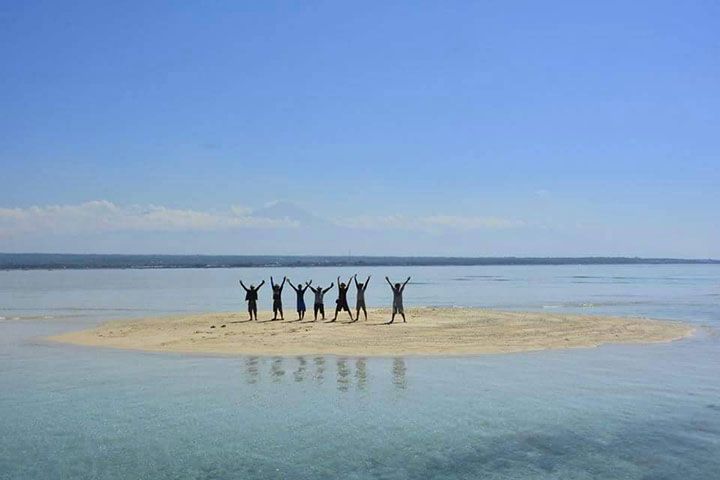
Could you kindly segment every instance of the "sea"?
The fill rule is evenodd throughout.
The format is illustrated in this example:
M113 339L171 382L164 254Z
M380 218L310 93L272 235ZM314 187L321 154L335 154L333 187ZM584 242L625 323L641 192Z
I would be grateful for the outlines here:
M583 479L720 479L720 264L635 264L631 265L532 265L198 268L164 269L0 270L0 479ZM149 353L58 344L46 339L49 335L91 327L111 319L212 311L246 311L240 278L247 284L288 276L295 283L312 279L315 286L348 279L353 274L371 278L366 296L369 306L389 306L393 297L383 277L398 281L413 277L405 292L406 307L433 305L558 313L603 314L685 321L696 328L692 337L668 343L461 357L346 357L342 356L234 357ZM261 290L260 309L270 309L270 290ZM285 289L285 301L292 316L293 291Z

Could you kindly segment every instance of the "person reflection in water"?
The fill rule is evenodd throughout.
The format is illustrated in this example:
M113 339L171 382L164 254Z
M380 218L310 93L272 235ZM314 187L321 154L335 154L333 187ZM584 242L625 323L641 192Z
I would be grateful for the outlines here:
M406 376L406 366L403 358L397 358L393 359L392 371L393 379L393 383L397 388L402 390L406 389L407 385Z
M303 382L305 378L305 374L307 369L307 360L301 356L297 356L298 363L298 367L293 373L294 378L296 382Z
M275 357L272 362L271 367L271 374L274 382L276 383L280 382L285 374L285 371L283 367L283 357Z
M365 358L357 358L355 366L355 372L357 389L363 391L366 389L367 383L367 366Z
M314 358L313 363L314 361L315 371L314 378L317 383L323 383L324 378L325 366L325 357L319 356Z
M337 372L337 389L342 392L347 392L349 388L351 380L350 377L350 370L347 363L347 360L343 358L338 358L336 362Z
M240 285L246 292L245 300L248 303L249 321L252 321L254 315L254 320L257 321L257 307L258 293L259 289L263 286L265 282L264 279L256 288L253 284L248 289L243 283L240 279Z
M245 359L246 375L246 382L249 384L253 384L257 383L259 376L259 361L258 357L249 357Z

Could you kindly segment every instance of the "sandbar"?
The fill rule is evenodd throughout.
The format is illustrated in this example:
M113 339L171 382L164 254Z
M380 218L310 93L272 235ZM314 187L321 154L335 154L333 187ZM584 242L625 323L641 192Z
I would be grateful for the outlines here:
M335 323L313 322L310 314L299 323L291 313L284 321L270 321L271 313L261 311L258 322L247 320L247 314L230 312L195 314L111 321L92 329L49 337L54 341L79 345L148 351L221 355L295 355L326 354L350 356L461 355L495 354L556 349L594 347L605 344L651 343L671 341L690 335L693 330L691 326L677 322L639 318L579 315L557 313L501 311L473 308L419 307L407 309L407 324L398 316L392 325L383 324L391 317L389 309L369 309L369 319L350 324L346 314Z

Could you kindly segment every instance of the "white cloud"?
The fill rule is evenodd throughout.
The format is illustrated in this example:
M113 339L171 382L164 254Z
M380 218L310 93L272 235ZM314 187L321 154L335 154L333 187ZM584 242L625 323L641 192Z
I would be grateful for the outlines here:
M368 229L393 229L430 231L451 230L460 230L464 231L475 230L492 230L514 228L525 226L524 221L490 217L447 215L435 215L416 217L412 217L400 215L390 215L386 216L362 216L339 220L338 224L346 227Z
M208 212L184 209L176 209L153 205L142 206L136 205L120 206L102 199L74 205L35 206L26 208L0 208L0 238L28 233L78 233L120 231L182 231L199 230L203 231L245 228L264 228L297 227L299 222L288 219L272 219L252 216L249 209L233 205L228 212Z

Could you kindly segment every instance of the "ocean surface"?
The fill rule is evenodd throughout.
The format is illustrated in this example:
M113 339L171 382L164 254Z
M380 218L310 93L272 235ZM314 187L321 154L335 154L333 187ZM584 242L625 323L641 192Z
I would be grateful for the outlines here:
M338 273L346 280L354 268L299 268L0 271L0 479L629 479L720 479L720 265L566 265L562 266L373 267L358 270L359 276L373 275L366 297L370 306L389 305L391 296L383 276L399 281L412 274L405 305L478 306L501 309L641 316L685 321L698 326L694 337L672 343L455 358L373 358L324 356L235 358L143 353L68 346L42 340L46 335L89 327L107 319L190 312L246 310L238 279L250 283L287 274L295 283L312 278L315 284L328 285ZM261 290L261 308L270 308L269 288ZM294 292L285 289L286 305L292 310Z

